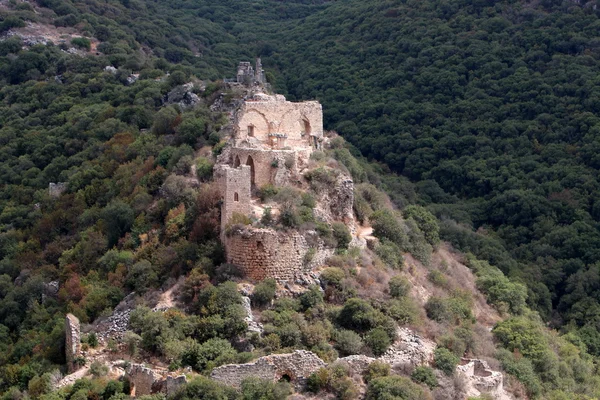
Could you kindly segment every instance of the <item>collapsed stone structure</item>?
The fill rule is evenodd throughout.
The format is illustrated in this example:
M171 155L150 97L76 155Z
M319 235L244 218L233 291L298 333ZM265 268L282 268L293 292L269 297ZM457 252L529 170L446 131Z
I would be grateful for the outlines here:
M236 387L240 387L243 380L249 377L258 377L266 380L275 382L283 378L293 382L299 386L303 385L311 374L321 368L326 366L326 363L315 354L309 351L303 350L296 350L292 353L284 354L278 354L261 357L254 362L245 364L228 364L214 369L211 374L211 378L228 385Z
M66 315L65 322L65 347L67 366L69 373L75 372L79 367L77 360L81 353L81 345L80 322L77 317L70 313Z
M463 379L466 383L467 396L477 397L484 393L489 395L496 400L505 400L513 398L505 392L503 385L503 375L499 371L495 371L491 369L486 361L478 359L462 359L460 365L456 367L457 372Z
M242 84L249 86L256 84L263 85L266 83L264 72L260 58L256 58L256 69L253 68L250 62L239 62L236 78L237 83Z
M163 393L168 396L177 392L177 390L187 382L185 375L175 376L168 375L164 376L156 372L156 371L141 364L131 364L125 374L125 378L129 381L131 390L130 395L133 397L137 397L159 393Z
M215 167L215 176L222 191L223 200L221 216L222 240L226 248L228 262L237 265L248 278L259 280L269 277L282 281L291 281L297 274L312 270L333 254L333 249L327 248L316 232L278 231L274 229L248 226L237 226L232 230L232 217L237 214L258 219L263 211L255 195L258 189L270 185L278 187L288 186L301 187L305 180L303 174L308 169L310 155L324 144L322 107L316 100L297 103L287 101L283 95L269 95L259 91L250 95L241 103L233 117L233 133L228 146L219 158ZM331 222L335 220L352 221L353 183L349 176L341 174L334 185L326 191L315 208L315 214L324 221Z
M60 196L67 188L67 183L63 182L53 183L52 181L49 185L48 191L50 196L55 198L60 197Z

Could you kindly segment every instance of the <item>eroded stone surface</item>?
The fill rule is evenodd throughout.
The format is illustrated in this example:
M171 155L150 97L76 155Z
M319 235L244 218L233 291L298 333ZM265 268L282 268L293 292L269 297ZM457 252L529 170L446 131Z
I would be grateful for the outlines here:
M397 329L397 339L393 345L378 359L393 366L399 364L409 364L415 366L432 363L433 356L436 346L435 342L424 338L407 328L401 327Z
M66 338L65 347L67 366L69 373L75 372L79 367L77 360L81 352L81 344L80 323L77 317L70 313L66 315L65 322L65 330Z
M286 354L278 354L261 357L254 362L245 364L230 364L215 368L211 374L211 378L228 385L236 387L240 387L241 383L245 378L254 376L263 379L275 382L283 377L288 378L298 386L302 386L311 374L321 368L326 366L325 362L312 352L304 350L297 350L292 353Z
M492 370L486 361L477 359L461 359L461 365L457 366L456 371L464 380L466 384L465 390L468 396L477 397L484 393L490 395L497 400L507 400L513 398L503 389L503 376L501 372Z

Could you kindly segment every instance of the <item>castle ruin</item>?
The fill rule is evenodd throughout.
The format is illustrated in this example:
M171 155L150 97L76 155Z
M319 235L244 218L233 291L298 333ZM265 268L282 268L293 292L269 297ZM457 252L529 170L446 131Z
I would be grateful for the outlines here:
M237 265L248 278L259 280L269 277L282 281L288 281L301 272L308 271L333 254L333 250L324 245L316 233L291 231L284 232L268 227L239 226L231 230L232 218L237 214L256 219L261 217L263 210L256 196L259 189L269 185L276 187L292 186L298 188L306 184L303 173L307 171L311 154L322 147L324 138L322 108L318 101L294 102L287 101L283 95L270 95L260 92L247 96L233 116L233 134L227 148L219 158L215 167L215 177L221 187L223 198L221 217L222 240L225 245L228 263ZM352 218L353 186L350 177L344 176L339 183L349 195L342 196L345 210L350 210L350 215L339 219Z
M250 62L239 62L236 78L237 83L242 84L247 86L260 85L264 85L266 82L264 71L262 67L261 59L257 57L256 61L255 68L253 68Z

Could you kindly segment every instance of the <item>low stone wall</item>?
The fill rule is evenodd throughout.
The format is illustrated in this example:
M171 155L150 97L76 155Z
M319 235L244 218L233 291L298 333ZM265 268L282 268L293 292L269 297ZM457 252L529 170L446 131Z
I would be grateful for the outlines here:
M489 394L496 399L506 399L507 395L504 390L503 385L503 375L498 371L492 371L486 361L477 359L462 359L460 364L456 369L458 374L466 381L467 395L476 397L483 393Z
M230 364L215 368L211 374L211 378L225 384L236 387L240 387L243 380L249 377L256 377L275 382L284 377L288 378L297 385L303 385L308 377L314 372L321 368L326 366L325 362L312 352L304 350L297 350L292 353L271 355L262 357L252 363L242 364Z

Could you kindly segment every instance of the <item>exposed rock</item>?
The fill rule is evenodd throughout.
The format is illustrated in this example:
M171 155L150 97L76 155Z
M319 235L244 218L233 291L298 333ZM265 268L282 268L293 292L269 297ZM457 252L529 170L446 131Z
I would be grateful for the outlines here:
M397 341L378 359L389 364L393 367L395 365L404 365L409 364L415 366L432 363L433 359L433 355L436 345L433 341L423 338L414 332L407 328L401 327L397 329Z
M110 316L101 318L96 321L94 329L97 333L98 339L102 342L107 342L110 338L121 339L126 331L128 327L130 315L135 306L135 293L131 293L122 300Z
M118 69L113 66L106 66L104 69L104 71L114 74L116 74Z
M177 104L183 109L192 108L197 105L201 101L200 97L193 92L194 84L192 81L183 85L178 86L174 88L167 94L166 99L166 104Z
M254 362L243 364L230 364L215 368L211 374L211 378L228 385L236 387L240 387L242 381L247 377L254 376L267 380L275 382L284 377L288 378L299 387L303 386L310 375L319 369L326 366L325 362L320 359L317 355L309 351L303 350L295 350L293 353L272 355L261 357Z
M49 183L49 195L52 197L58 197L67 189L67 185L65 182L51 183L53 182Z

